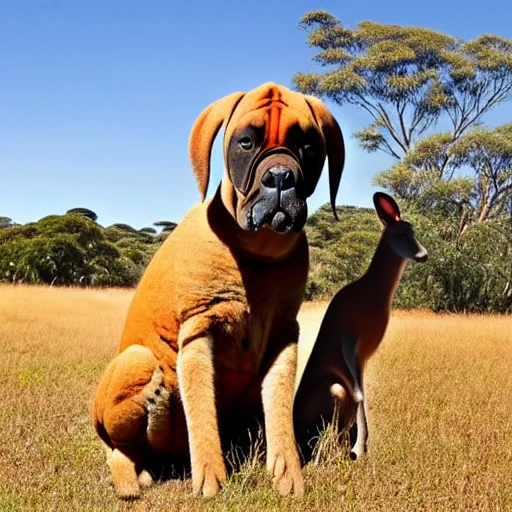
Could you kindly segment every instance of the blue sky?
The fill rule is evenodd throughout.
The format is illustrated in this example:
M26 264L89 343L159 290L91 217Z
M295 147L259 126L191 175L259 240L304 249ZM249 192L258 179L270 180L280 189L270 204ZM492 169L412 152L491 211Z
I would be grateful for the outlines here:
M187 152L188 133L197 115L211 102L235 90L247 90L269 80L289 86L295 72L317 70L311 58L315 51L306 45L306 33L296 28L301 15L313 9L325 9L341 19L345 26L353 28L363 20L427 27L467 39L489 32L512 39L512 8L509 0L432 0L425 2L398 0L358 2L283 0L274 3L196 0L181 2L169 0L0 0L0 213L22 223L80 206L95 210L102 225L125 222L139 228L160 220L180 220L188 208L200 199L189 166ZM358 148L350 135L369 121L363 112L329 105L342 126L347 144L347 160L338 200L339 204L371 205L371 177L390 163L383 155L368 155ZM493 125L512 121L511 103L497 108L486 120ZM328 187L325 175L310 202L310 212L328 201ZM214 147L211 193L222 176L220 145Z

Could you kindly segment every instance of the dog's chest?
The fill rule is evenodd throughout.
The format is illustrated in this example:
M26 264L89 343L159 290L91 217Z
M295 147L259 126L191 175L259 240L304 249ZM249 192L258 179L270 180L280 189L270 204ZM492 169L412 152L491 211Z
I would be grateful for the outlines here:
M279 292L273 287L268 287L264 273L259 276L261 282L251 284L249 288L241 281L237 283L231 283L229 291L224 287L217 292L216 297L230 297L225 301L220 301L212 306L208 314L212 320L211 329L214 335L214 349L217 363L224 369L232 371L251 372L257 372L260 366L266 351L268 343L276 324L280 324Z
M183 252L174 260L174 271L177 278L177 286L173 289L176 319L181 332L186 332L189 339L209 331L213 335L215 364L226 371L257 372L265 356L269 342L274 339L276 331L285 332L288 325L294 328L307 275L307 246L302 247L293 257L281 263L255 263L235 256L232 250L218 240L213 234L203 239L194 239L194 250Z

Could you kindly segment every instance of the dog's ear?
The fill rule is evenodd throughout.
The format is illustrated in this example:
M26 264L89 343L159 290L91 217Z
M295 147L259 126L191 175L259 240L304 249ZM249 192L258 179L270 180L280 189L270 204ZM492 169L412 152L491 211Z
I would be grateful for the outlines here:
M210 174L210 161L212 148L214 140L223 123L228 121L237 104L241 100L245 93L241 92L235 92L216 101L208 106L200 115L195 122L192 128L189 140L189 156L191 163L193 172L201 195L201 200L204 201L207 192Z
M401 219L400 211L398 206L394 199L389 195L382 192L376 192L373 197L374 205L378 216L381 221L385 226L399 222Z
M306 101L318 125L322 131L325 138L329 169L330 200L333 213L336 220L339 220L336 210L336 197L340 182L343 170L345 158L345 149L343 135L338 123L322 101L312 96L306 96Z

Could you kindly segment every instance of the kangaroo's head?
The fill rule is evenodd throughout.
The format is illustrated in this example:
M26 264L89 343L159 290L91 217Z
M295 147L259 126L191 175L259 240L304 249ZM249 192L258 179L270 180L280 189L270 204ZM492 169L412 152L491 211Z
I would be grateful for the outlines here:
M378 216L384 227L383 238L399 257L419 263L425 262L428 257L428 252L415 238L414 231L410 223L401 220L400 210L393 198L386 194L381 192L376 192L373 197L374 205Z

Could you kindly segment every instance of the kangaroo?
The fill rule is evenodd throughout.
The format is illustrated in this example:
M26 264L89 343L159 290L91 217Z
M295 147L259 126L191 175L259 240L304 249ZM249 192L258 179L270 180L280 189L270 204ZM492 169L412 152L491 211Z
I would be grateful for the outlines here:
M350 456L354 460L361 457L367 451L368 431L363 383L365 365L378 348L384 336L390 317L392 301L408 260L420 263L425 262L428 256L427 250L416 240L411 224L401 219L400 210L393 197L378 191L373 197L376 212L383 226L382 234L371 263L362 277L338 291L328 306L315 343L295 396L294 409L294 420L297 441L306 460L312 455L310 440L319 431L323 422L333 420L339 431L355 422L356 433Z

